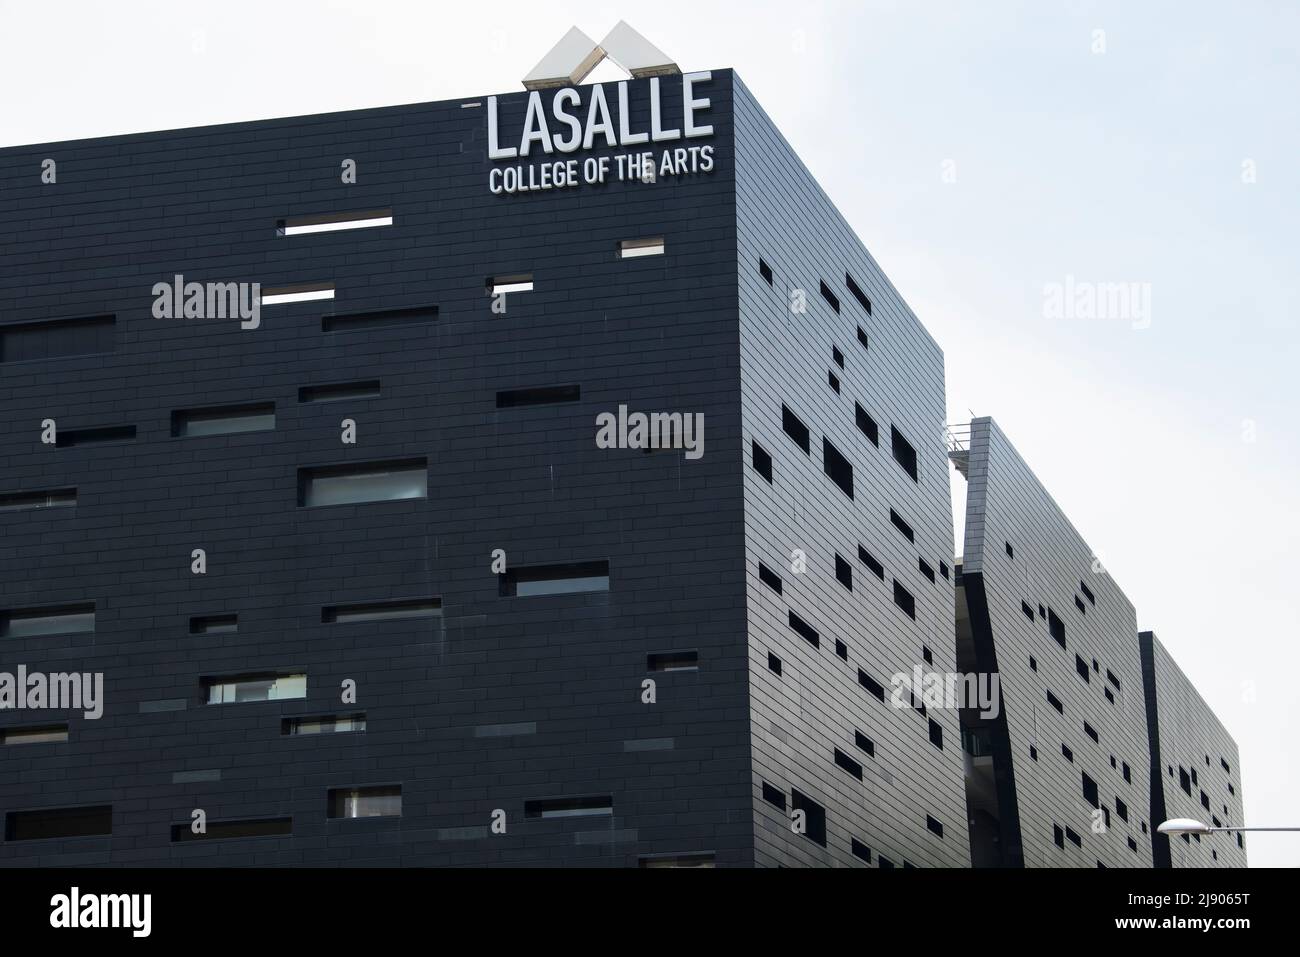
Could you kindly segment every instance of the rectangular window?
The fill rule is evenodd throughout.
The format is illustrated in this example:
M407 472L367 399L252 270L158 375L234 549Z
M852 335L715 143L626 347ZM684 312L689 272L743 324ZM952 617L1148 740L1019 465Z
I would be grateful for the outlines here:
M856 330L857 339L863 348L869 350L869 337L863 328L859 325Z
M225 614L223 615L195 616L190 618L189 630L190 634L195 635L225 633L237 633L238 616L234 614Z
M441 615L441 604L439 599L407 599L401 600L349 604L323 607L321 613L321 623L334 623L343 624L373 622L419 618L432 618Z
M504 597L530 597L592 592L610 591L609 561L593 561L552 565L516 567L499 576L500 595Z
M889 859L883 856L879 856L879 869L895 869L896 865Z
M1128 808L1124 801L1116 797L1116 814L1121 820L1128 821Z
M300 699L306 698L307 676L303 674L253 674L252 675L211 677L202 679L207 705Z
M1085 732L1095 743L1099 743L1099 737L1097 731L1089 723L1085 722L1084 727Z
M862 766L859 762L855 761L837 747L834 751L834 759L836 764L842 769L853 776L860 781L863 779L863 771Z
M326 333L337 333L400 326L416 325L434 321L438 314L438 308L434 306L423 306L338 315L323 316L322 321L322 331Z
M381 380L367 380L363 381L302 387L298 391L298 399L300 403L328 402L378 397L380 393Z
M71 430L59 430L56 436L56 448L65 448L133 441L136 436L136 425L125 425Z
M419 499L427 498L427 461L423 458L401 461L355 464L299 469L299 507L313 507Z
M808 429L788 407L782 404L782 423L783 429L799 446L806 454L810 454L810 434Z
M919 569L923 576L927 578L931 583L935 583L936 579L934 569L923 558L918 558Z
M1049 704L1059 713L1063 714L1063 706L1059 699L1049 690L1046 693L1046 697Z
M753 468L770 484L773 480L772 460L770 454L760 445L756 442L752 442L752 460Z
M943 825L936 819L933 816L927 815L927 828L933 833L940 837L943 837Z
M1100 807L1099 802L1097 783L1085 772L1081 772L1082 786L1082 792L1084 799L1095 808Z
M63 507L75 507L77 500L77 490L72 488L0 493L0 512L34 510Z
M1108 682L1112 684L1117 691L1121 690L1120 681L1108 668L1106 674ZM1225 763L1225 771L1227 769Z
M260 297L260 306L282 305L303 302L334 300L335 295L334 284L330 282L308 282L275 287L262 287Z
M876 447L879 443L878 425L860 404L855 402L855 419L857 427Z
M1060 848L1064 849L1064 830L1058 825L1053 825L1054 840L1055 844Z
M12 610L0 612L0 637L11 638L39 637L52 635L93 634L95 630L95 607L93 603Z
M786 807L786 797L784 792L766 782L762 782L762 795L763 799L784 811Z
M872 305L870 300L853 278L846 271L845 278L845 283L850 292L868 314L872 314Z
M1074 760L1073 752L1064 742L1061 747L1063 757L1072 764Z
M1051 636L1063 649L1066 648L1065 627L1063 621L1049 607L1048 616L1049 632Z
M111 835L112 828L112 806L94 806L21 811L11 811L5 815L5 841L17 841Z
M1070 828L1066 827L1066 837L1077 847L1081 847L1081 839L1079 835Z
M760 257L759 264L759 269L761 277L771 286L774 280L772 268L764 261Z
M843 660L847 661L848 657L848 649L847 644L838 639L835 642L835 654Z
M1022 601L1021 607L1024 614L1031 622L1035 621L1034 612L1027 602Z
M768 669L779 677L782 673L782 661L774 654L770 652L768 654Z
M642 856L638 858L638 867L646 869L670 869L715 868L715 856L711 851L698 853Z
M858 559L873 573L879 578L883 580L884 574L884 568L882 563L877 560L860 545L858 547Z
M108 353L115 350L115 315L104 315L92 317L0 325L0 362L12 362L63 358Z
M1105 687L1104 694L1108 701L1113 705L1115 704L1115 699L1111 689Z
M286 736L357 732L364 732L366 728L366 714L362 712L357 714L317 716L281 719L281 733Z
M794 789L791 796L791 809L804 811L806 828L803 836L823 847L826 847L825 808Z
M940 575L946 580L950 578L949 567L944 561L940 561L939 565Z
M697 650L653 653L647 655L647 670L653 672L674 672L699 671L699 656Z
M1226 773L1231 773L1230 767L1226 759L1221 757L1220 762L1223 769ZM1108 670L1107 675L1113 681L1115 680ZM1117 688L1119 682L1115 681Z
M819 647L819 633L792 611L788 613L788 621L790 628L815 647Z
M532 273L489 277L486 281L486 289L489 296L495 296L534 291L534 282Z
M0 728L0 745L38 744L47 743L63 743L68 741L68 724L63 724L52 725Z
M849 499L854 499L854 478L852 464L823 436L823 451L824 471Z
M384 209L354 212L329 213L288 217L278 220L276 226L277 236L291 236L336 231L382 227L393 225L392 209Z
M1086 614L1086 608L1082 600L1076 595L1074 599L1076 606L1081 613Z
M910 542L914 542L914 532L910 524L903 519L896 510L891 508L890 513L890 521L904 536Z
M853 586L851 565L837 553L835 555L835 574L838 581L846 588L851 591Z
M274 403L262 403L250 405L172 411L171 416L171 435L175 437L195 437L225 435L259 431L274 430L276 421Z
M841 351L836 346L832 346L832 358L836 365L842 369L845 367L845 360Z
M869 863L872 861L872 853L870 848L855 838L851 838L851 852L857 857Z
M1096 603L1095 597L1093 593L1086 584L1081 579L1080 584L1080 589L1087 598L1090 604L1095 605Z
M915 600L911 593L894 578L893 583L894 603L907 614L909 618L915 619Z
M860 685L879 700L883 702L885 699L885 691L883 686L877 681L860 668L858 671L858 681Z
M224 821L208 821L204 833L194 833L189 823L171 825L171 842L176 843L197 841L220 840L292 835L292 817L279 818Z
M943 751L943 733L942 726L933 719L929 719L929 739L932 745Z
M496 395L496 408L513 408L517 407L576 402L580 400L580 386L575 384L498 391Z
M374 817L401 817L401 787L397 785L330 789L327 793L327 817L331 819Z
M619 258L626 259L660 255L665 252L665 242L663 237L655 237L620 241L618 250Z
M1126 762L1122 762L1122 775L1125 781L1131 783L1131 770L1129 766Z
M779 595L782 593L783 587L782 579L778 576L765 565L760 562L758 575L761 581Z
M1014 549L1012 545L1008 542L1004 542L1004 546L1006 554L1011 558L1014 559Z
M838 299L831 290L825 281L820 281L820 293L823 298L832 308L837 315L840 311L840 304Z
M855 742L856 746L870 756L875 757L875 749L874 742L869 738L860 732L855 730Z
M1078 674L1086 683L1090 683L1090 674L1087 663L1083 661L1081 657L1076 654L1075 658L1076 670Z
M828 383L832 389L836 394L840 394L841 390L840 380L833 371L828 370Z
M915 449L896 427L891 425L891 445L893 457L910 477L915 481L919 481L918 472L917 454Z
M549 819L598 816L608 817L613 815L613 800L611 795L565 797L529 800L525 802L525 817L532 819Z

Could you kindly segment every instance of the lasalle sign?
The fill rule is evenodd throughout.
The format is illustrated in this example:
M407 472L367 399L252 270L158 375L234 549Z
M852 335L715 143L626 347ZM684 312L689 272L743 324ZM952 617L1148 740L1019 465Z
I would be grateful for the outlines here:
M714 146L684 143L713 136L713 126L702 121L711 104L698 90L712 80L710 71L681 75L681 121L675 126L665 126L659 77L652 77L636 91L649 98L649 128L631 129L629 80L620 82L617 89L617 124L613 119L603 85L596 84L586 88L563 87L550 95L549 110L542 97L551 91L531 91L520 135L514 138L501 130L496 96L487 99L488 154L491 161L514 160L514 164L494 166L489 173L489 190L495 194L510 194L602 184L612 181L654 182L662 178L713 172ZM684 145L627 150L618 154L569 158L569 154L601 148L637 147L677 142ZM517 162L540 154L546 159L531 163Z

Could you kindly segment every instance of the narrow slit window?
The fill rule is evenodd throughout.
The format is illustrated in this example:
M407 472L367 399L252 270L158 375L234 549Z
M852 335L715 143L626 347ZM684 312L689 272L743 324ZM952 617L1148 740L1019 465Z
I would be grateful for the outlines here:
M266 287L261 290L260 306L282 305L305 302L333 300L335 296L334 284L330 281L320 283L304 283L275 287Z
M277 235L284 236L306 235L316 233L391 226L393 222L392 209L385 208L365 211L328 213L287 217L277 221L276 227Z
M81 634L93 634L95 630L95 607L93 602L73 605L18 609L0 612L0 637L11 638L21 638Z
M306 698L307 678L306 674L254 674L236 676L212 677L203 679L206 703L210 705L301 699Z
M1080 589L1087 598L1090 604L1095 606L1096 602L1095 596L1086 584L1081 579L1080 584Z
M927 828L933 833L942 838L944 833L942 824L931 815L927 815Z
M943 730L941 725L933 719L929 719L929 725L928 727L930 743L938 749L943 751Z
M897 511L891 508L890 511L890 521L903 535L909 542L914 542L914 532L912 526L901 517Z
M804 812L805 829L802 835L823 847L826 847L826 817L824 807L796 790L791 793L791 806L793 810L799 810Z
M50 508L73 507L77 504L77 488L56 489L0 493L0 512L38 510Z
M884 701L885 697L885 691L883 685L881 684L860 668L858 671L858 680L859 684L880 701Z
M1060 700L1049 690L1046 693L1046 697L1049 704L1059 713L1063 714L1063 706Z
M773 285L774 279L773 272L770 266L761 258L759 260L759 269L760 275L769 286Z
M1048 608L1048 616L1049 632L1051 636L1063 649L1066 648L1065 626L1063 620L1056 615L1054 611Z
M276 422L274 403L261 403L248 405L205 408L173 411L171 415L171 434L175 437L193 437L214 436L273 430Z
M843 660L847 661L848 657L848 647L846 643L836 638L835 645L835 654Z
M861 764L851 758L837 747L834 751L834 759L836 764L842 769L860 781L863 779L863 769Z
M492 296L534 291L534 281L532 273L490 277L486 282L487 293Z
M782 675L782 663L779 657L769 651L768 656L768 669L778 676L778 677Z
M851 838L851 850L852 854L868 863L872 861L872 854L871 849L856 838Z
M937 582L934 569L923 558L918 558L918 563L919 569L923 576L933 583Z
M610 573L608 560L560 564L516 567L499 576L500 594L504 597L532 597L593 592L606 592L610 590Z
M760 562L758 572L760 580L777 594L782 594L783 586L783 580L765 565Z
M865 350L869 350L869 337L865 330L859 325L856 329L856 333L857 339L860 344Z
M310 403L340 401L378 397L380 393L381 380L368 380L363 381L303 387L299 389L298 398L300 403Z
M840 311L840 302L825 281L820 281L820 293L823 298L832 308L837 315Z
M400 817L402 808L401 787L397 785L330 789L327 793L327 816L331 819L346 819L370 817Z
M857 428L870 440L873 445L878 447L879 441L878 425L871 415L859 404L855 402L855 420Z
M281 725L281 734L287 736L310 735L338 733L363 732L366 730L366 714L363 712L345 715L329 715L287 718L283 719Z
M57 743L65 743L69 740L68 725L64 724L18 727L0 728L0 745L11 745Z
M840 394L841 390L840 380L833 371L828 370L828 383L831 388L836 394Z
M57 431L56 448L64 448L86 446L134 441L136 434L136 425L116 426Z
M917 455L915 448L911 444L896 427L891 425L891 446L894 459L914 481L919 481Z
M509 408L579 402L581 395L580 385L575 384L498 391L496 395L496 408Z
M866 754L873 757L875 756L875 746L873 741L868 737L860 732L855 730L855 745Z
M850 292L868 314L872 314L872 305L871 301L863 291L853 277L846 272L845 277L845 283Z
M827 439L823 436L823 460L825 473L850 500L854 499L854 478L853 467L846 457L839 452Z
M837 553L835 555L835 575L840 584L850 591L853 589L852 568L849 563Z
M189 630L190 634L195 635L231 633L236 633L238 629L238 614L223 614L221 615L195 616L190 618Z
M884 576L884 567L882 563L875 558L860 545L858 547L858 559L878 578L883 580Z
M16 841L103 836L109 836L112 831L112 806L86 807L58 808L8 812L5 817L5 841Z
M433 322L438 317L438 309L435 305L326 316L322 317L322 331L328 333L339 333L381 328L411 326L419 325Z
M782 426L787 435L793 439L806 454L810 454L810 434L808 429L803 423L788 407L782 404Z
M806 622L792 611L788 613L788 619L789 627L815 647L819 647L819 633Z
M766 782L762 782L762 796L765 801L779 808L783 811L786 809L786 796L784 792Z
M56 359L108 353L115 351L115 315L104 315L90 317L7 324L0 325L0 362L16 362L34 360Z
M619 243L618 253L620 259L639 258L649 256L662 255L665 251L665 241L663 237L654 237L641 239L623 240Z
M342 624L374 622L393 620L434 618L441 614L441 602L437 599L411 599L407 600L386 601L330 606L322 607L321 622Z
M299 507L311 507L419 499L427 498L427 464L425 459L383 463L371 463L299 469Z
M755 440L751 442L752 457L752 464L755 471L770 484L773 482L773 469L771 455L760 445Z
M207 821L206 832L195 834L189 823L171 825L171 839L173 843L281 836L288 836L292 834L292 817L279 818L221 821Z
M832 357L835 364L842 369L845 367L845 359L842 352L836 346L832 346Z
M529 800L525 802L525 817L531 819L550 819L598 816L608 817L613 815L613 800L611 795L595 796L564 797Z
M915 600L913 595L900 583L895 579L893 583L894 600L895 604L907 614L909 618L914 620L916 616L915 609Z
M697 650L651 653L647 655L647 670L653 672L674 672L699 671L699 655Z

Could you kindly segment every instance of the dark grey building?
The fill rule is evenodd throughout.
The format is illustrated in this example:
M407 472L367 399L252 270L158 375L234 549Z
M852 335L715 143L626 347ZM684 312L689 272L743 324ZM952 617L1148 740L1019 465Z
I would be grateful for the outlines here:
M1149 771L1142 675L1134 607L992 419L975 418L952 458L967 480L966 520L958 602L960 659L963 668L1000 674L1003 711L994 719L982 721L964 711L971 751L968 785L975 865L1150 867L1153 862L1147 786Z
M0 167L0 673L103 674L102 717L51 708L0 711L3 864L744 864L966 865L968 858L957 716L891 708L877 691L922 657L955 665L942 354L744 87L730 71L577 88L567 113L590 143L581 145L550 91L6 149ZM619 410L703 414L705 453L599 447L596 417ZM241 286L260 282L260 315L239 312ZM652 150L653 177L625 157Z
M1244 826L1237 745L1156 636L1148 631L1139 634L1151 755L1151 820L1190 818L1217 827ZM1183 835L1172 839L1160 833L1154 836L1154 856L1157 867L1244 867L1247 863L1244 834L1227 832L1209 835Z

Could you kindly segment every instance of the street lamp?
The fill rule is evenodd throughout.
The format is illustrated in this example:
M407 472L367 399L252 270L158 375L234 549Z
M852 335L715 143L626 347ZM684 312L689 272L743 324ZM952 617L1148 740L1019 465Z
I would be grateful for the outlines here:
M1221 832L1266 831L1300 831L1300 827L1212 827L1194 819L1184 818L1176 818L1164 822L1157 827L1158 832L1173 837L1188 834L1200 835Z

